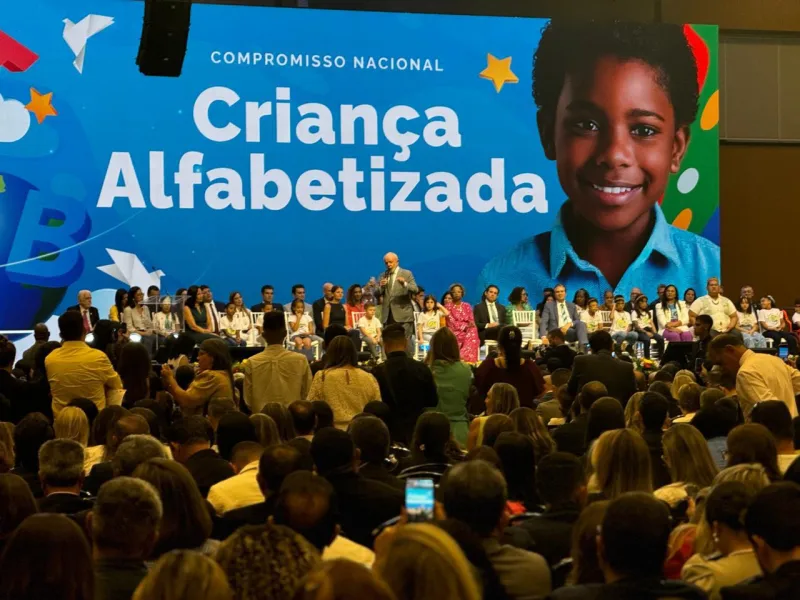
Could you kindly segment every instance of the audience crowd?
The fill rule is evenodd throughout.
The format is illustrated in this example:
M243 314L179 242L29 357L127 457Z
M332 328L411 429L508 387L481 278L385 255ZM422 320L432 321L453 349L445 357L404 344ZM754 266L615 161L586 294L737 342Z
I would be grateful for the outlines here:
M570 303L563 285L547 290L536 307L522 288L512 289L505 307L493 285L473 308L457 283L440 299L426 295L391 252L380 280L346 289L326 282L321 299L306 304L304 286L295 285L287 307L273 302L274 289L264 285L261 303L248 309L237 291L227 304L216 303L208 286L191 286L180 312L154 288L119 290L108 319L100 319L87 291L58 320L60 343L37 325L35 346L18 358L13 341L0 337L0 600L218 600L665 599L800 599L800 422L800 373L794 367L800 302L792 319L767 295L757 304L748 285L735 303L724 297L717 279L709 279L707 296L683 295L672 285L660 286L654 302L635 288L628 299L607 292L601 302L579 289ZM429 512L405 507L418 480L429 480L435 491ZM240 365L233 362L234 346L264 345Z

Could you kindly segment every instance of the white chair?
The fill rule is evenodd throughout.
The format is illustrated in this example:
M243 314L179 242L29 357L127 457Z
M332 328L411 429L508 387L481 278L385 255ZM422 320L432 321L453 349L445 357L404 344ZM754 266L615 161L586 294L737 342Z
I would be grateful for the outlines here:
M359 330L358 323L362 317L364 317L366 313L364 312L351 312L351 321L350 326L354 329ZM361 351L363 352L367 346L362 337L361 342Z
M287 350L294 351L298 350L290 338L291 327L289 320L290 312L283 312L287 334L284 343ZM315 361L320 359L320 342L315 340L311 342L311 347Z
M260 346L265 344L257 328L263 327L263 322L264 312L250 312L253 326L249 335L248 346Z
M512 324L520 329L522 333L522 342L531 345L539 345L541 342L538 335L536 324L536 310L530 310L526 311L512 310Z

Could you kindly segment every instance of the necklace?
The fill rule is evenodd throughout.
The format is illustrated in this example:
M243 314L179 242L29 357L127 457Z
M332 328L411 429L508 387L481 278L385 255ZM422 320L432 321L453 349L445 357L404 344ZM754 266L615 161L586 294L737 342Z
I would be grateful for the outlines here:
M719 297L715 300L711 297L709 296L711 303L715 305L719 305L720 303L720 299Z

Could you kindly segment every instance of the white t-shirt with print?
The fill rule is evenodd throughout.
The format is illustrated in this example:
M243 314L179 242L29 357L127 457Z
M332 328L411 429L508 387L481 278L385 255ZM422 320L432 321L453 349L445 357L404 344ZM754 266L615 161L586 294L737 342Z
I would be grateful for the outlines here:
M741 312L737 312L738 317L738 321L737 326L747 333L757 333L759 330L758 324L756 320L756 316L751 312L749 311L745 313Z
M655 330L655 327L652 316L649 310L644 313L640 315L635 311L632 312L631 315L633 323L637 325L641 329L650 329Z
M610 333L626 332L632 323L631 317L629 313L624 311L621 312L614 310L611 315L612 322L611 323Z
M300 324L297 330L295 331L290 330L290 339L296 336L301 335L309 335L309 324L313 321L312 317L305 313L300 320ZM293 314L286 319L290 325L295 323L297 319L297 315Z
M424 334L437 332L441 325L441 318L443 315L441 311L437 309L434 313L425 312L422 316L418 317L422 327L422 333Z
M593 316L589 314L589 310L586 310L581 313L580 318L586 325L587 333L593 333L603 327L603 321L601 311L597 310Z
M783 316L781 310L777 308L770 309L759 309L757 313L759 322L766 323L770 329L782 329Z
M362 316L359 320L357 324L359 330L364 329L371 338L376 338L382 328L380 321L376 316L373 316L372 319L368 319L366 316Z
M707 315L711 317L713 321L713 329L718 332L726 332L730 325L730 315L736 312L735 306L729 299L723 296L718 296L716 300L712 299L708 294L695 300L690 307L690 311L697 315Z

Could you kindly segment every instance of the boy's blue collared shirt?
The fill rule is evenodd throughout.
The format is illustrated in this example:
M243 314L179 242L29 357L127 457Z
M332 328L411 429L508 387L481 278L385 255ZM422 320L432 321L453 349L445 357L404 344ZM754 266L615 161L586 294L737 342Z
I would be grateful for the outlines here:
M656 222L650 238L640 254L627 269L617 286L613 288L595 266L578 256L563 227L561 213L565 207L560 210L551 230L525 240L504 254L496 257L487 264L480 274L477 289L483 289L490 284L498 285L502 292L509 293L515 286L524 286L536 298L544 288L560 283L567 287L569 300L577 289L586 288L591 296L601 298L605 289L614 289L614 293L627 296L633 287L639 287L652 300L660 283L677 285L680 295L690 286L700 293L705 288L707 277L720 277L720 249L716 244L696 234L679 229L668 224L659 205L655 209Z

